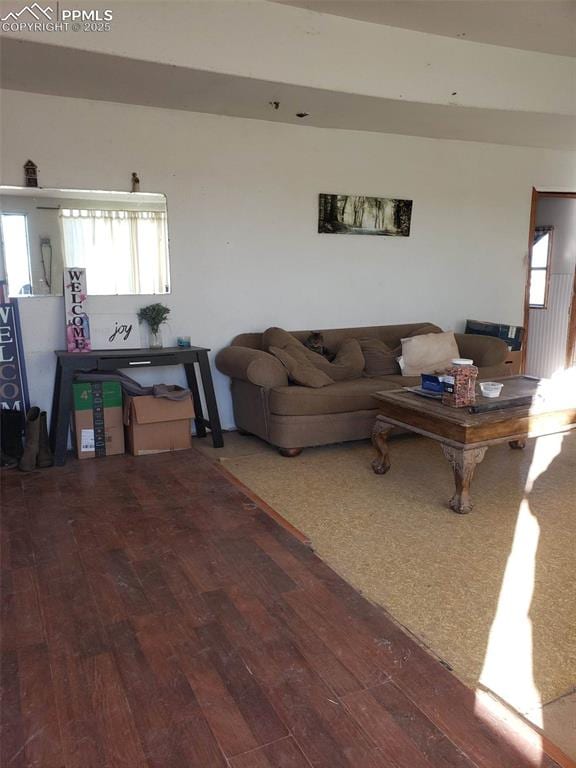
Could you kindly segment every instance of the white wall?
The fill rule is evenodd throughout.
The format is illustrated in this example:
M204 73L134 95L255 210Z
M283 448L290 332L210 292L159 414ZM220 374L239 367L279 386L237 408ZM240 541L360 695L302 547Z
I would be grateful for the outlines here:
M520 324L522 319L526 251L532 186L570 188L576 181L575 157L571 153L324 129L11 92L2 93L2 184L21 184L23 163L29 158L38 164L42 186L129 190L131 171L138 171L144 190L167 194L173 293L166 299L173 311L165 342L173 342L178 334L190 334L194 343L220 349L238 332L263 329L273 324L300 329L431 320L447 328L460 328L467 317ZM318 192L395 196L414 199L412 233L409 238L360 237L316 234ZM49 407L54 365L53 349L63 347L63 306L60 298L36 298L21 301L31 394L36 403ZM101 297L92 299L94 312L104 312L121 304L128 311L149 302L145 297ZM233 425L227 379L217 373L216 386L224 426Z

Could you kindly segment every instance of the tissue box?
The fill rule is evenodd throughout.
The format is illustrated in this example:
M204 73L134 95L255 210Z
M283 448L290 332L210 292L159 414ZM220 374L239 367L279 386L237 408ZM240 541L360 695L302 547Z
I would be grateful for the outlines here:
M421 386L423 390L429 391L435 393L442 394L444 391L444 377L439 375L431 374L421 374Z

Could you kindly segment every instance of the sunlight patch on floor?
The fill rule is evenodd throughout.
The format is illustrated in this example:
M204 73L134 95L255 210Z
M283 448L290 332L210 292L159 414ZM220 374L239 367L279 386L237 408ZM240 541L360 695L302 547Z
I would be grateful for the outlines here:
M525 486L525 496L520 505L511 550L504 573L496 611L489 634L484 662L479 681L482 686L494 690L511 705L522 712L532 711L531 720L538 726L543 726L541 693L534 681L532 623L530 617L530 611L534 589L540 527L530 508L530 495L538 478L546 472L556 457L561 453L563 436L559 434L537 439ZM527 708L527 702L533 703Z
M540 694L533 681L533 659L532 626L529 614L534 585L535 563L539 534L539 525L532 515L527 501L523 500L520 507L512 547L505 570L496 612L491 626L483 668L480 677L480 683L486 687L498 691L503 698L517 708L524 708L528 700L534 704L540 704Z
M538 402L547 401L554 403L554 406L558 408L572 408L574 405L574 393L576 390L576 366L558 370L548 379L542 379L538 387L537 397L535 405L537 410Z

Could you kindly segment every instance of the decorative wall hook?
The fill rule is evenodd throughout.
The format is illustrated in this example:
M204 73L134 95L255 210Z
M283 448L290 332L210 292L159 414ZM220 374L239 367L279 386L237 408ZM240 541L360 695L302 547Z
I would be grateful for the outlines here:
M25 187L38 187L38 170L37 166L34 162L29 159L24 165Z
M131 192L139 192L140 190L140 180L136 172L132 172L131 179Z

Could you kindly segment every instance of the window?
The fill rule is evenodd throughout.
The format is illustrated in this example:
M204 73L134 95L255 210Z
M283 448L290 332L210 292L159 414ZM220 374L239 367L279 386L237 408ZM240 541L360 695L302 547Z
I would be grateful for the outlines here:
M26 295L31 293L31 281L27 223L26 214L4 213L0 216L1 226L0 230L7 282L10 296Z
M62 226L66 267L86 267L88 294L157 294L169 292L166 213L158 211L143 211L80 209L62 209L60 213Z
M547 300L550 266L551 261L553 226L540 226L535 228L534 238L531 255L530 273L529 304L530 308L538 308L545 309L547 305Z

